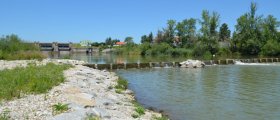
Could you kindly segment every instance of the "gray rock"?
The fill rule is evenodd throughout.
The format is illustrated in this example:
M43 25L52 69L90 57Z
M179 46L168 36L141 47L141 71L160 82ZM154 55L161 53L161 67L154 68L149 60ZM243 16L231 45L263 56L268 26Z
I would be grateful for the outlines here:
M92 112L95 116L98 116L102 118L109 118L107 119L111 118L111 117L108 112L104 109L100 108L94 108L93 107Z
M82 109L83 110L79 110L67 113L60 114L53 117L48 120L82 120L84 117L86 113L86 110Z

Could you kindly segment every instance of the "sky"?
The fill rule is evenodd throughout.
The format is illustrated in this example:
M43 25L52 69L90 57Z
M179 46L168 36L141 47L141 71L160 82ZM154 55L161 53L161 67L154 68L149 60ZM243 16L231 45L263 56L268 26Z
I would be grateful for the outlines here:
M195 18L200 20L201 16L202 10L217 11L220 15L220 24L227 23L233 32L237 18L249 11L251 0L0 0L0 36L15 34L21 38L28 41L51 42L72 42L77 43L83 40L90 40L93 42L104 42L106 38L110 37L114 39L118 39L122 41L128 36L133 37L136 43L140 43L141 36L153 32L154 34L159 30L166 26L167 20L172 19L176 20L178 22L184 19ZM257 14L266 16L271 14L279 20L280 20L280 11L279 13L280 0L253 0L253 2L256 2L258 7Z

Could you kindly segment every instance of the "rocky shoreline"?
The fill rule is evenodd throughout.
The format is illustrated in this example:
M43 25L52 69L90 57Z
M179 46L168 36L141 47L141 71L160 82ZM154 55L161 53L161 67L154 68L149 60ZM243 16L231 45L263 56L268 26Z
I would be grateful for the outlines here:
M85 62L73 60L55 60L48 59L41 61L20 61L22 60L14 61L0 61L0 70L7 69L11 69L17 66L22 67L26 66L30 63L35 63L39 65L43 65L49 62L52 62L58 64L72 64L74 67L68 70L64 71L64 74L66 81L58 86L56 86L47 93L43 94L33 95L26 95L21 98L10 101L0 101L0 113L3 113L5 111L9 111L9 116L13 119L19 120L23 119L50 120L83 120L90 116L95 116L99 119L109 120L126 120L135 119L131 116L135 113L135 108L132 102L130 102L134 100L133 92L130 90L123 91L121 94L116 93L114 87L117 83L118 77L115 73L104 70L102 71L83 66L81 65ZM53 113L53 105L58 104L58 103L67 104L70 109L63 113L57 115ZM136 119L147 120L155 119L153 117L161 117L161 114L145 109L145 114Z

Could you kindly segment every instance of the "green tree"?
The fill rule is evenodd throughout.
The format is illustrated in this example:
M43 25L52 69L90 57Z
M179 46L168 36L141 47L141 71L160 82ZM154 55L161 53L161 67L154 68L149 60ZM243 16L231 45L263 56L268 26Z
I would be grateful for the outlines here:
M125 42L128 44L132 43L133 44L134 43L133 38L134 37L129 37L131 36L127 37L126 37L124 41Z
M242 54L248 55L258 55L259 52L264 43L264 39L262 38L261 29L261 17L256 15L256 12L257 8L256 3L251 3L250 12L247 13L243 15L237 19L237 24L235 27L236 29L234 38L235 40L233 41L237 42L237 47Z
M217 32L218 34L217 29L219 25L219 20L220 16L217 12L213 12L211 17L210 18L210 36L213 37L217 37Z
M153 41L153 36L152 32L147 36L148 35L143 35L141 38L141 43L152 43Z
M262 54L268 56L276 56L280 55L280 46L279 42L275 41L277 40L269 39L271 40L268 40L266 44L262 47Z
M164 42L164 32L160 30L158 30L157 35L154 40L155 41L153 42L158 44Z
M206 38L210 36L210 18L211 20L209 13L209 11L205 10L203 10L202 13L202 20L200 20L201 27L200 32L201 32L203 37L207 37Z
M205 47L206 49L205 53L206 52L209 51L212 53L210 54L215 54L218 50L218 34L217 29L219 25L219 14L217 12L213 12L211 16L209 13L209 11L205 10L203 10L202 15L202 20L200 20L201 27L200 31L202 34L203 35L199 37L201 43L199 43L201 47Z
M279 28L280 22L276 20L278 19L274 17L275 16L269 15L264 19L263 26L263 35L266 41L267 40L272 40L270 39L276 40L278 39L278 35L276 34L278 34L277 30L278 26Z
M106 38L105 43L107 45L112 46L113 45L112 40L112 38L110 37L108 38Z
M143 35L142 37L141 35L141 43L147 43L148 41L148 39L147 35Z
M196 33L196 19L192 18L188 19L186 19L181 22L178 22L176 27L177 33L177 37L178 35L179 39L182 43L182 45L189 47L191 47L193 44L195 40L196 36L195 37Z
M172 44L175 36L176 25L176 21L174 20L168 20L167 23L167 28L165 28L163 29L164 33L164 39L163 39L166 43L171 44Z
M229 29L227 24L225 23L223 23L220 28L219 37L220 38L219 41L226 41L230 39L230 35L231 31Z

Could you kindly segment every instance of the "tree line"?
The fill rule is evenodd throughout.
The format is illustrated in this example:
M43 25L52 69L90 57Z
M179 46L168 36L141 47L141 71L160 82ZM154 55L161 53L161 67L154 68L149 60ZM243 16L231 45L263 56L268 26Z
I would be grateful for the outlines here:
M141 44L146 43L157 44L166 43L174 47L184 48L193 50L194 54L201 55L209 51L212 55L217 54L225 54L238 53L242 55L257 55L276 56L280 55L280 34L277 30L280 24L278 20L273 15L269 15L265 17L256 14L257 8L256 3L251 3L250 11L244 14L237 19L237 23L233 32L232 36L227 24L223 23L219 28L220 22L220 15L216 12L209 13L211 12L204 10L202 12L201 19L192 18L177 22L174 20L167 20L167 26L161 30L158 31L154 38L152 32L148 35L143 35L141 38ZM197 29L197 24L201 25L201 29Z
M211 56L215 55L228 57L231 56L241 55L248 56L256 56L260 55L265 56L280 56L280 32L276 31L279 27L280 23L273 15L263 16L265 15L257 15L257 4L252 2L250 6L250 10L242 15L237 19L237 23L233 32L229 30L227 22L220 24L220 17L219 13L215 12L211 12L207 10L203 10L200 19L192 18L185 19L178 22L174 20L168 20L166 25L162 30L158 30L156 34L150 33L141 37L141 45L131 44L133 42L132 37L129 37L130 43L124 46L116 48L116 53L123 54L159 55L161 54L166 55L172 55L195 56ZM109 38L105 40L105 45L111 45L120 40L113 40Z

